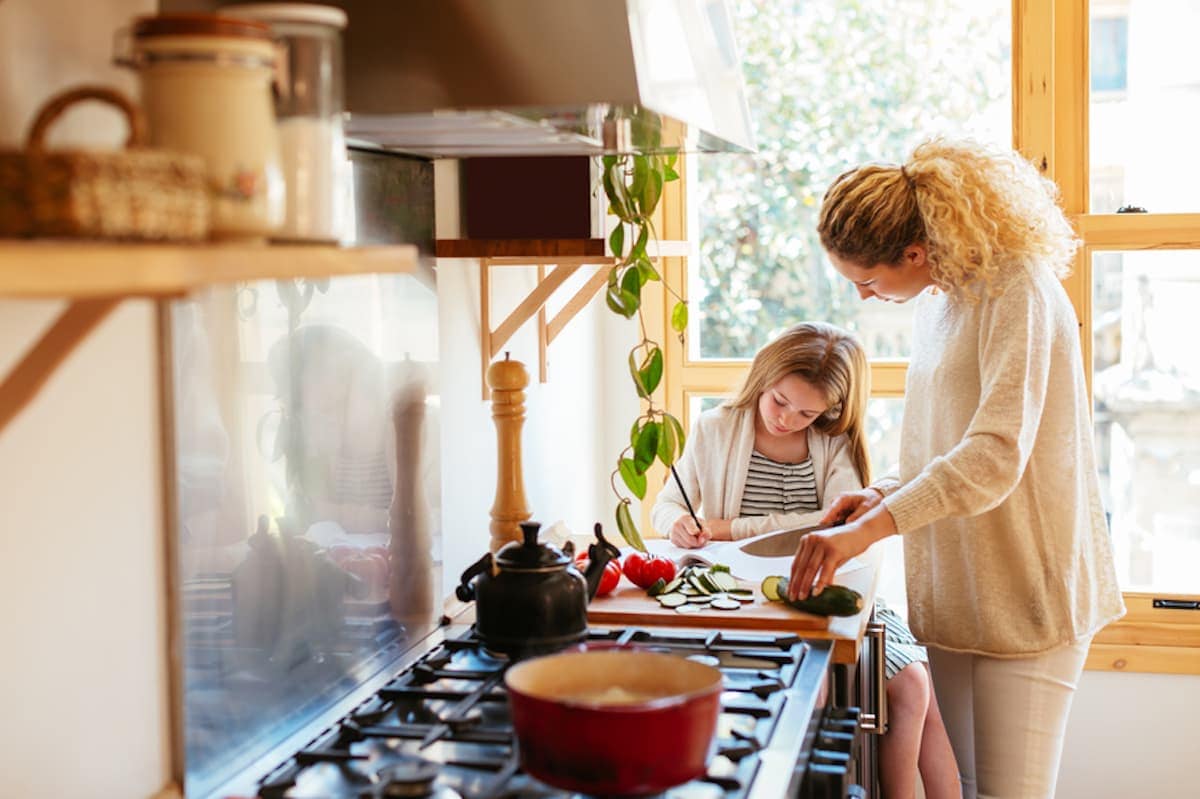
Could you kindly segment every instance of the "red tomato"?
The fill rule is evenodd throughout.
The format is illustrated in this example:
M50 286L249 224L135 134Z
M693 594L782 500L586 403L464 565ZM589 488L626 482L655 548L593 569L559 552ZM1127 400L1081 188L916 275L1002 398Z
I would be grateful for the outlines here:
M623 565L623 570L626 576L636 585L642 587L641 576L646 560L646 556L640 552L635 550L626 555Z
M663 556L651 555L647 560L642 573L642 578L647 584L643 587L647 588L660 579L668 583L676 577L676 567L674 562L669 558Z
M624 572L634 584L644 589L648 588L659 579L669 582L675 577L676 571L675 564L671 559L664 556L634 551L626 556L624 564Z
M606 563L597 589L596 596L604 596L612 592L619 583L622 572L620 564L617 560L611 560ZM576 556L579 570L586 571L591 562L585 551Z

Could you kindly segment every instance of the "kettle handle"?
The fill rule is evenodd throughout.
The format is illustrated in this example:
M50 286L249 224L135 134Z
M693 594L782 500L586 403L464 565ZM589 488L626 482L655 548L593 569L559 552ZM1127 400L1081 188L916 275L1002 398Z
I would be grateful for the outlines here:
M620 559L620 550L606 539L602 532L602 526L598 521L593 528L597 540L588 546L588 567L584 575L587 583L588 595L589 600L595 597L602 575L609 561Z
M475 589L472 583L473 578L485 571L490 571L492 566L492 556L489 551L463 572L460 578L460 584L455 588L455 593L460 601L468 602L476 598Z

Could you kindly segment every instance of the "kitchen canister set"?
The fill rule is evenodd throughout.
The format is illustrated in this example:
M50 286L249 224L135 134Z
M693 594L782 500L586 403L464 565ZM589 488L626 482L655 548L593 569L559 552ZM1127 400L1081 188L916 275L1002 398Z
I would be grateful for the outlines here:
M117 37L116 62L136 70L151 144L162 149L199 156L204 159L211 212L211 236L221 239L256 238L335 243L343 237L349 172L343 129L341 30L347 25L344 10L312 4L265 3L226 6L217 14L163 14L141 17Z

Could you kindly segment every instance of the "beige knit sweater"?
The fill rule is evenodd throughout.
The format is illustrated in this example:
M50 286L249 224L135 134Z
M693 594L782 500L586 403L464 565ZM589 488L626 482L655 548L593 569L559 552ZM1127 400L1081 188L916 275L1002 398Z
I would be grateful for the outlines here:
M1032 267L1010 277L1004 287L973 305L944 293L927 292L917 299L913 352L908 371L899 478L877 484L904 540L910 627L921 642L950 650L1002 656L1032 655L1089 635L1124 613L1099 488L1077 320L1061 284L1048 269Z

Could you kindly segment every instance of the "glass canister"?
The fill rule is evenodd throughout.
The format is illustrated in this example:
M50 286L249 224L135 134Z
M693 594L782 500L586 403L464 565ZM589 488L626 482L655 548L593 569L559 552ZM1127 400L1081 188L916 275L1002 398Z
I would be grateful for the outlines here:
M126 38L118 42L117 63L136 68L151 141L155 147L200 155L206 160L212 213L212 235L217 238L262 238L275 232L284 218L284 188L271 90L279 55L269 27L262 23L205 14L162 14L137 18Z
M344 137L342 32L348 20L345 12L337 7L300 3L251 3L223 6L219 13L269 24L284 54L277 88L275 109L278 122L284 179L287 187L286 214L279 238L334 242L341 239L345 228L350 167Z

